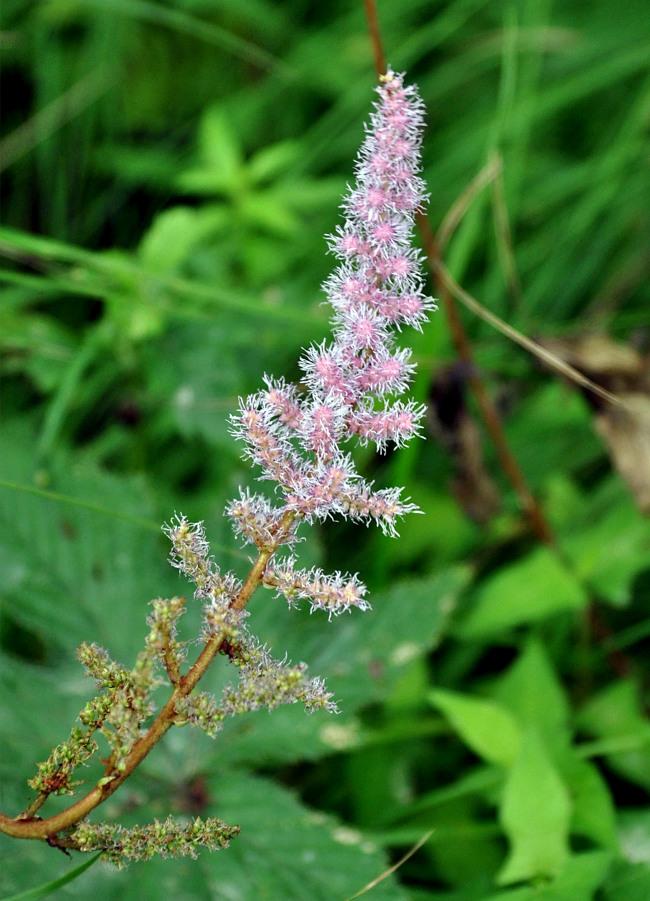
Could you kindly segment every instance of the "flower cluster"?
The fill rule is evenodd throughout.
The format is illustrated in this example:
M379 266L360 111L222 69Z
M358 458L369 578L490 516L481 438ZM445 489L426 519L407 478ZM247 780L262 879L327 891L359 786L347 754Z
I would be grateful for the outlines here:
M190 643L179 636L179 622L186 609L184 597L154 599L145 646L131 670L120 665L95 643L82 644L77 656L100 693L79 713L79 723L39 767L29 784L38 794L25 812L12 820L0 814L2 830L17 836L43 839L64 849L101 850L103 858L118 864L154 855L195 856L197 847L222 848L240 831L216 819L185 821L168 820L130 829L88 821L85 816L115 792L172 725L193 724L214 738L226 717L301 702L307 710L338 710L322 680L308 677L306 664L276 658L247 630L247 603L260 585L276 591L293 604L303 599L331 615L353 608L367 610L366 589L356 575L301 569L294 555L279 557L277 551L297 544L299 524L338 516L365 523L376 522L387 534L395 534L398 518L415 509L398 488L377 489L357 472L348 445L372 443L381 452L417 436L425 409L412 401L400 401L414 373L409 350L397 347L396 335L404 325L419 328L435 302L424 296L419 254L409 244L416 213L425 200L424 185L418 174L423 111L416 89L404 86L402 76L389 71L378 86L379 97L356 164L356 183L343 202L344 223L328 241L339 265L324 286L332 308L333 339L305 350L300 363L304 376L300 387L266 376L263 390L241 401L231 429L244 444L245 454L277 488L276 500L245 490L225 509L238 535L258 550L245 580L221 571L211 555L203 525L177 515L165 529L172 545L170 563L194 583L194 596L204 603L199 641L204 645L193 663L188 663ZM74 794L73 773L99 751L98 737L108 743L111 755L103 760L104 772L88 794L62 813L45 820L36 814L51 795ZM235 667L236 679L215 696L196 687L218 654ZM167 680L171 690L168 700L158 709L156 688Z
M396 333L403 326L420 327L435 303L424 295L419 253L410 245L415 215L425 200L424 184L419 175L423 106L415 88L404 86L402 76L389 71L378 86L379 97L356 163L356 184L342 204L346 221L328 241L339 265L323 286L332 307L333 340L307 349L300 362L304 375L301 388L266 376L265 389L240 401L239 411L232 419L233 434L245 444L245 456L262 469L261 479L271 480L282 495L282 506L276 509L264 495L244 493L227 508L236 530L257 548L276 547L277 524L285 510L293 514L294 528L286 531L282 544L294 542L297 522L339 516L367 523L374 520L387 534L396 535L396 520L417 508L402 497L400 488L377 489L358 474L347 447L350 442L373 443L381 453L390 445L401 446L419 432L424 406L395 398L407 389L414 369L409 350L396 347ZM292 562L268 570L263 582L290 598L309 597L314 605L335 613L353 606L367 607L364 587L353 578L294 571Z
M355 576L345 576L339 572L327 575L318 567L310 570L296 569L294 556L268 563L263 576L263 583L265 587L276 589L277 593L285 596L291 605L298 599L309 599L313 609L322 609L329 612L341 612L354 606L362 610L369 609L369 603L363 599L368 590Z
M157 854L163 857L197 857L197 848L204 847L214 850L227 848L231 839L239 834L239 826L230 826L215 818L203 819L199 817L188 823L180 823L171 817L163 822L157 821L147 826L137 826L127 829L117 824L80 822L70 834L70 839L79 850L88 852L100 850L102 859L121 868L131 860L147 860Z

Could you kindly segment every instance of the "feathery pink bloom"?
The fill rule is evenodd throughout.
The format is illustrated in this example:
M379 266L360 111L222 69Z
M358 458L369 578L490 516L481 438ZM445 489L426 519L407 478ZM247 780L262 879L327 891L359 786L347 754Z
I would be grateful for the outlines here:
M308 521L338 516L379 524L386 533L396 534L396 520L418 508L401 498L401 488L377 490L359 475L346 448L351 439L361 444L374 443L379 451L401 446L418 433L425 410L421 404L396 400L408 387L415 367L409 362L410 350L395 347L395 336L405 326L420 327L436 303L424 295L420 253L411 244L415 215L426 199L424 183L419 176L423 105L414 86L404 86L403 76L389 71L377 87L378 97L355 166L356 183L342 203L345 221L327 241L339 265L323 286L332 307L333 340L306 349L301 359L304 391L267 377L266 389L241 401L239 413L232 418L233 434L246 445L245 455L261 468L261 478L273 482L282 499L279 508L256 496L243 495L227 509L241 535L261 548L267 546L284 510ZM354 606L366 607L365 590L355 577L312 575L268 564L264 581L289 597L310 597L313 604L334 612ZM285 544L295 540L295 530L287 534Z

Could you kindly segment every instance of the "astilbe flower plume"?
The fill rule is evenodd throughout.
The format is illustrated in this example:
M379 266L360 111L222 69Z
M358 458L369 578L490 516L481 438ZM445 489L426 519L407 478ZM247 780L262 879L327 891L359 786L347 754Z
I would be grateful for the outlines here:
M379 451L402 445L419 432L424 406L399 399L408 387L414 370L409 350L397 346L396 337L404 326L420 327L435 303L424 295L419 253L410 244L415 215L425 201L424 184L419 175L423 108L415 87L405 87L402 76L389 71L380 81L379 94L355 167L356 182L343 201L344 222L328 240L338 266L324 286L332 311L332 339L306 349L300 362L304 377L300 387L266 376L264 389L242 400L231 430L244 444L245 454L275 486L274 499L245 490L226 507L237 535L258 549L244 580L222 571L210 553L203 525L177 515L165 529L172 545L171 564L195 584L194 597L204 602L199 653L193 663L188 662L190 643L179 637L178 623L185 610L184 597L154 599L145 646L132 669L120 665L95 643L81 645L78 657L100 692L79 714L79 723L41 765L29 785L38 793L25 812L12 819L0 813L0 830L16 837L39 839L65 849L96 850L117 864L154 855L195 856L197 847L224 848L239 830L214 819L177 822L172 819L126 830L118 825L88 822L87 816L118 788L173 725L192 725L215 737L228 717L300 702L308 712L319 709L334 712L337 708L321 679L308 678L306 665L275 658L248 630L246 605L260 584L284 596L290 605L304 599L330 615L368 607L366 588L356 575L300 569L295 553L277 556L280 547L295 549L298 525L338 517L377 525L394 536L399 518L417 508L396 488L378 489L358 473L349 450L351 443L374 444ZM98 751L98 734L111 747L102 776L85 796L66 810L45 819L36 814L52 794L74 794L77 784L71 776ZM220 698L195 689L217 655L225 656L236 669L236 681L224 687ZM157 709L155 689L167 681L172 691L163 707Z
M418 434L425 407L414 402L395 399L408 388L414 368L410 361L410 350L396 347L396 334L404 325L419 328L436 303L424 295L419 252L410 246L415 217L425 200L424 181L419 177L423 105L414 87L404 85L402 76L389 70L377 89L379 96L355 166L356 184L343 200L344 222L328 240L339 265L323 286L332 307L333 340L307 349L299 362L304 373L302 389L266 375L265 389L240 401L239 411L232 419L233 434L245 444L245 456L262 469L260 478L274 482L282 504L276 508L263 495L244 493L227 508L238 533L261 549L267 547L283 514L290 512L293 524L279 543L295 542L295 524L339 516L367 523L374 521L387 533L395 536L397 519L418 508L403 498L401 488L377 489L359 475L347 448L351 441L374 444L381 453L390 445L399 447ZM291 600L304 596L331 614L354 607L367 608L364 586L355 579L293 569L293 556L279 565L269 564L262 581Z

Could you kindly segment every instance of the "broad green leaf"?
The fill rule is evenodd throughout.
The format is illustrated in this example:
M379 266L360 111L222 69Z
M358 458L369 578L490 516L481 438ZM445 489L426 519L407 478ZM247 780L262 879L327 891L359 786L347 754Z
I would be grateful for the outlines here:
M305 631L291 636L290 653L302 654L314 671L326 677L328 684L345 709L355 709L383 698L397 683L415 658L427 654L438 646L449 630L451 620L469 576L467 569L457 567L444 570L434 575L400 581L383 591L378 591L369 597L373 609L358 616L341 617L331 622L315 614L306 618Z
M158 214L139 244L138 255L143 265L158 273L170 273L186 262L193 249L197 244L227 225L228 221L228 213L225 208L213 205L198 209L190 207L176 206Z
M570 708L563 688L558 679L544 647L536 640L532 639L524 647L520 655L507 671L495 684L492 693L494 700L504 706L515 716L518 723L523 726L535 725L552 748L558 741L565 741L567 737Z
M518 754L521 741L521 733L516 721L506 708L493 701L472 697L449 691L435 690L428 695L431 703L448 719L463 741L478 755L487 761L507 767L513 764Z
M616 860L612 865L610 873L602 888L602 901L646 901L650 896L650 867L643 863L631 863L621 860Z
M571 392L557 379L550 379L524 399L508 429L508 441L517 460L525 462L526 477L534 491L545 492L548 482L553 493L550 513L557 529L569 518L573 518L578 508L571 505L573 492L566 492L567 505L560 506L554 496L558 473L566 473L568 463L572 468L591 463L600 451L598 441L593 433L588 409L578 393Z
M460 623L458 629L459 635L466 639L483 639L500 631L528 623L536 622L558 613L576 612L584 606L586 599L584 590L577 580L558 560L556 555L548 549L539 547L520 560L502 568L479 585L474 593L475 599L472 609Z
M534 729L530 728L525 732L518 757L508 775L504 788L499 817L509 841L509 855L498 877L499 884L509 884L528 880L557 877L567 862L569 855L569 832L571 804L568 792L541 739Z
M179 188L184 191L198 194L236 196L247 181L242 150L227 113L221 107L210 107L203 115L199 130L199 162L197 166L182 173L177 180Z
M578 756L572 746L566 749L557 762L562 778L569 791L572 801L571 833L587 838L595 844L612 850L617 847L617 837L616 810L614 797L600 771L592 762L583 760Z
M218 815L241 826L242 833L224 855L211 861L211 870L221 886L228 886L232 898L286 901L290 898L308 898L313 901L347 897L381 874L387 867L383 853L359 832L301 804L290 791L264 779L239 773L225 774L209 780L210 792L217 801ZM379 899L399 901L407 896L392 876L373 889Z
M207 109L202 116L199 132L199 145L202 161L207 165L214 168L225 178L234 178L243 165L243 155L239 137L235 131L227 111L223 107L214 106Z
M418 484L417 496L418 506L425 515L407 517L400 527L400 540L392 551L393 558L403 565L412 565L412 561L431 555L433 549L436 561L446 562L463 559L463 555L469 553L481 539L481 533L478 527L467 518L455 500L442 490L434 490L425 483ZM402 482L401 474L396 474L396 483Z
M264 147L249 160L249 173L252 181L256 184L266 182L290 170L300 154L300 144L295 141L288 140Z
M144 481L136 479L119 479L103 472L88 459L78 455L73 466L65 454L56 454L48 471L39 470L28 434L5 426L0 439L4 484L0 484L0 554L5 575L3 599L4 614L72 658L77 645L84 640L97 642L127 661L138 653L146 628L149 600L178 585L165 561L165 548ZM40 497L38 491L38 482L46 488Z
M467 570L452 569L421 580L409 579L371 597L373 609L364 613L355 612L328 622L326 617L288 609L283 599L275 599L267 592L256 597L251 606L251 623L276 656L288 654L290 659L308 662L311 675L322 677L339 705L342 715L334 717L318 713L308 718L298 706L231 720L226 723L218 752L232 762L241 759L274 762L308 759L354 748L371 738L354 716L359 709L388 697L415 660L437 646L447 632L455 606L468 578ZM436 731L432 722L430 732Z
M490 895L480 901L594 901L595 893L602 884L612 861L612 853L605 851L592 851L585 853L571 855L557 877L550 882L541 880L539 884L514 889ZM634 901L620 897L617 901Z
M288 237L296 234L300 227L300 221L288 204L271 189L249 194L241 203L240 210L243 219L252 226L257 228L266 233L283 237Z
M570 533L561 541L562 548L575 567L577 572L601 598L620 608L629 603L632 583L637 574L647 567L650 550L650 524L635 505L624 484L619 478L610 477L600 489L584 500L578 508L580 515L578 521L573 523Z
M120 872L105 866L94 867L82 876L77 897L91 897L100 901L133 901L155 897L161 888L176 901L224 896L233 901L307 899L317 901L346 898L385 871L389 865L381 849L364 835L329 816L304 806L289 789L236 770L222 770L201 780L202 816L216 816L241 826L241 833L224 851L199 851L199 860L154 860L131 864ZM30 848L31 843L18 843L0 836L0 846L6 882L11 887L25 883L27 861L39 860L41 876L69 871L79 857L71 864L52 848ZM140 795L137 813L122 811L120 819L125 825L150 822L173 811L176 816L188 816L184 809L183 789L190 790L179 781L175 785L161 786L159 796L146 804ZM374 889L376 897L385 901L406 901L407 895L390 876ZM141 793L146 782L138 784Z
M150 396L156 399L164 411L165 420L171 419L175 429L187 439L202 435L211 445L222 446L228 452L230 461L238 457L238 449L228 429L228 415L236 410L237 394L246 377L246 362L245 349L254 338L255 330L251 324L227 314L207 323L180 323L164 335L161 340L145 348L142 355L145 365L145 376ZM262 372L266 355L262 344L256 365Z

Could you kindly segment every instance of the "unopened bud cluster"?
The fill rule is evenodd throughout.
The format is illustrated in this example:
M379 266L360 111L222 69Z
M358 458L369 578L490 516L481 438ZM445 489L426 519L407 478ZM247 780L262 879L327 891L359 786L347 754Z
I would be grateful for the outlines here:
M210 850L228 848L230 839L239 834L239 826L230 826L215 818L202 819L198 817L189 823L180 823L170 816L164 822L154 821L152 825L124 828L118 824L91 824L85 821L77 825L70 834L70 838L79 850L90 852L101 850L103 859L121 868L130 861L146 860L158 855L165 857L197 857L197 848L206 847Z

